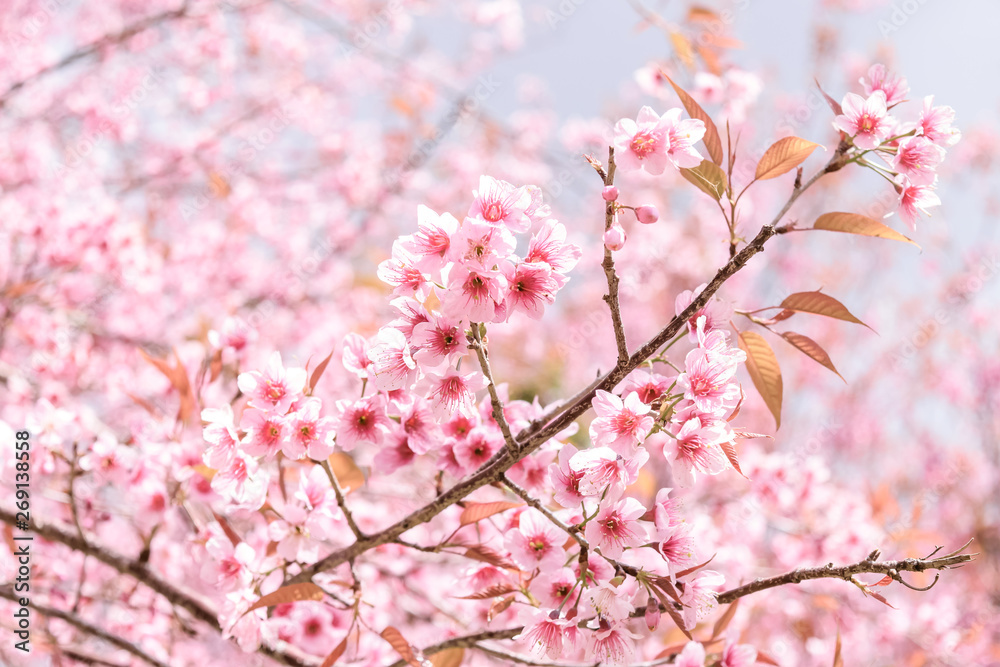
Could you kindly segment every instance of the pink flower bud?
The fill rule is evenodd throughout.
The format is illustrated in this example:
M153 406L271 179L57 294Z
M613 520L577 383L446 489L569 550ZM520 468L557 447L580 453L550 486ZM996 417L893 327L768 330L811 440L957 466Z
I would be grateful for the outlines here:
M645 615L645 622L650 631L657 629L661 614L658 602L653 596L648 599Z
M605 231L603 238L604 244L609 250L614 251L620 250L624 247L626 240L626 234L624 229L616 219L610 228Z
M657 208L651 205L645 205L634 208L638 221L643 224L652 224L658 221L659 215Z
M602 196L605 201L612 202L617 200L619 192L616 186L611 185L607 186L603 189Z

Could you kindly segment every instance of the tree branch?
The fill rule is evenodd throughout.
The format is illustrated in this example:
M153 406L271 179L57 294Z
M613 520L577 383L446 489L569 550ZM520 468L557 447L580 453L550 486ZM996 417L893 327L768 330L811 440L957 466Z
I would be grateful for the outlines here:
M724 283L745 266L752 257L762 251L767 241L778 232L776 226L798 198L823 175L842 168L843 142L829 163L800 188L796 189L771 223L763 226L754 239L717 271L716 275L683 311L672 319L661 331L630 356L625 366L619 365L555 410L553 414L544 416L522 430L515 438L518 448L518 457L511 458L506 447L497 453L478 470L443 493L427 504L379 532L333 553L285 580L284 585L309 581L316 573L332 569L372 548L391 542L410 529L428 521L456 502L482 487L496 482L518 459L530 454L569 425L588 410L598 390L610 391L624 378L676 335L699 309L703 308Z
M629 357L624 328L620 310L619 291L619 279L617 275L611 250L605 246L602 267L605 273L608 285L608 294L604 295L603 299L610 309L617 348L617 367L621 367L628 363ZM609 146L608 165L607 170L595 166L606 187L613 185L616 169L614 158L614 148ZM611 228L615 220L616 214L616 202L608 201L605 205L605 231Z
M59 619L75 627L81 631L126 651L144 662L155 667L169 667L166 664L150 656L134 644L123 639L89 623L75 615L60 610L30 602L28 606L47 617ZM12 585L0 586L0 597L17 602L20 596L15 593Z
M828 565L823 567L803 568L770 578L758 579L739 587L719 594L716 598L720 604L729 604L742 597L764 590L788 584L797 584L807 580L830 578L842 579L859 586L864 586L852 578L859 574L877 574L888 575L894 580L908 586L902 579L899 572L922 572L928 570L942 570L957 567L972 560L977 554L962 554L968 543L960 549L948 555L933 559L920 559L910 558L902 560L877 562L879 551L873 552L868 559L851 565L841 566Z
M443 641L425 648L421 651L426 657L451 648L474 648L479 641L509 639L517 635L523 630L523 626L500 630L486 631L470 635L462 636ZM397 660L388 667L403 667L407 664L405 660Z
M75 62L98 52L109 45L120 43L141 32L163 21L171 20L183 17L187 14L189 3L185 0L180 8L160 13L126 26L119 32L107 35L69 54L57 62L41 69L24 79L15 83L0 95L0 108L4 107L10 97L24 86L50 73L68 66Z
M346 502L346 498L332 469L328 461L324 460L320 462L330 481L336 497L337 502L350 528L358 540L364 539L365 535L360 529L347 506Z
M196 619L206 623L218 632L222 629L217 618L217 614L201 601L187 593L176 588L148 569L146 564L126 558L56 525L42 524L32 521L28 527L31 532L47 540L60 543L74 550L91 556L121 573L132 577L163 597L174 606L183 608ZM259 652L284 664L296 667L306 667L307 663L296 657L262 645ZM0 521L15 526L17 521L14 513L0 506Z
M482 337L479 323L474 322L470 324L470 331L468 337L469 345L476 353L483 373L488 382L488 390L490 394L493 411L493 418L497 423L503 435L507 449L513 461L517 461L518 445L511 433L510 427L504 413L504 407L499 397L492 373L487 351Z

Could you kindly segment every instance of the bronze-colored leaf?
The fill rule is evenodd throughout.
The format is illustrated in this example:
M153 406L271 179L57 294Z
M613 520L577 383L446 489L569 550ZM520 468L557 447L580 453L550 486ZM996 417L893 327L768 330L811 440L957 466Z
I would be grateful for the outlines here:
M450 648L433 654L429 659L434 667L460 667L464 659L465 652L465 648Z
M758 163L755 174L755 180L761 180L771 179L786 173L801 164L820 145L797 137L792 136L781 139L768 148Z
M693 70L695 66L693 48L691 42L682 33L675 31L670 31L669 36L675 52L678 57L688 70Z
M731 604L730 604L722 616L718 619L713 628L712 638L713 640L721 637L731 622L735 615L740 600L738 599Z
M815 83L832 111L838 116L843 114L843 110L840 104L828 95L823 89L818 80L814 78Z
M906 242L920 248L914 241L876 220L862 215L845 212L832 212L821 215L814 224L813 229L846 233Z
M301 601L317 601L322 600L325 594L321 588L312 582L303 582L282 587L271 593L263 596L244 613L248 613L257 609Z
M780 369L777 359L769 345L762 336L753 332L740 332L738 342L739 346L747 355L746 367L753 382L775 420L776 428L780 428L781 411L783 387Z
M365 482L364 474L348 454L341 452L335 452L328 459L329 464L338 482L345 494L348 494L360 488Z
M348 636L345 636L343 640L329 653L319 667L332 667L336 662L344 653L346 651Z
M783 300L779 307L799 312L806 312L860 324L869 328L866 324L851 314L845 306L837 300L819 291L795 293Z
M209 362L210 376L210 382L214 382L218 377L221 372L223 366L222 353L222 348L218 348L212 355Z
M702 120L706 127L706 131L703 140L710 157L717 165L721 165L723 157L722 143L716 126L708 115L689 94L677 85L664 71L660 70L661 74L671 85L680 98L683 105L692 118Z
M708 560L698 565L690 567L676 573L675 577L679 579L694 573L710 564L717 554L713 554Z
M777 667L780 667L780 663L767 653L758 649L757 660L758 663L770 665Z
M493 565L500 568L518 571L521 569L505 557L489 547L482 545L475 545L467 547L463 555L468 558Z
M490 606L487 615L487 622L491 622L494 618L509 608L515 599L514 594L496 601Z
M840 629L838 624L838 626L835 646L835 650L832 667L843 667L842 649L842 645Z
M309 393L312 394L312 393L327 367L333 355L332 351L324 360L319 363L312 373L309 382Z
M698 167L680 169L680 175L717 201L727 192L726 175L720 166L705 158Z
M686 627L682 616L674 605L665 595L659 586L650 586L651 589L667 613L675 624L689 640L693 640L691 633Z
M465 596L457 596L457 599L478 600L490 599L503 596L509 593L516 592L518 589L510 584L503 583L490 586L476 593Z
M384 629L380 635L384 639L388 642L399 655L409 664L413 667L423 667L421 661L417 658L416 653L410 644L395 627L389 626Z
M139 352L143 359L158 369L170 382L173 388L177 390L180 396L180 404L177 419L183 423L188 423L191 417L196 411L197 403L191 388L186 368L181 362L176 350L173 350L175 363L171 364L167 359L160 359L152 357L140 348Z
M726 455L733 468L741 475L748 479L741 469L739 463L735 446L731 441L726 441L721 443L721 447Z
M837 370L826 352L818 343L806 336L793 332L783 332L780 335L791 344L809 357L835 373L846 383L846 381L843 377Z
M460 517L460 526L468 525L513 508L520 507L524 503L500 501L484 503L467 502L463 511Z
M212 512L213 516L218 523L229 540L234 547L238 546L242 540L238 534L233 529L226 518L222 516L213 510Z

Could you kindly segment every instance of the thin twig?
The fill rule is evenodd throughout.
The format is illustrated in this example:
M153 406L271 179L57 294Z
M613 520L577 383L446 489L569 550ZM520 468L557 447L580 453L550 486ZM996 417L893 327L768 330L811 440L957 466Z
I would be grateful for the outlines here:
M504 413L504 406L498 395L489 360L487 347L482 337L480 323L471 322L468 338L470 346L476 353L483 373L488 383L488 389L491 398L493 417L500 429L505 441L506 447L514 461L516 462L519 448L512 434Z
M617 350L617 367L621 367L628 363L629 359L628 348L620 309L619 292L619 279L616 272L612 251L604 245L604 256L602 267L605 273L608 285L608 294L604 295L603 300L608 304L611 314ZM609 147L608 164L607 169L598 169L598 174L602 177L605 187L613 185L616 169L613 147ZM613 201L607 201L605 205L605 231L611 228L615 221L617 204Z
M357 524L346 504L346 498L332 469L328 461L323 459L321 466L326 473L331 483L333 489L339 506L350 528L358 540L362 540L366 537Z
M42 524L32 521L29 525L29 531L51 542L58 542L76 551L86 554L124 574L132 577L163 597L173 605L184 609L196 619L206 623L217 631L222 631L217 614L201 601L176 587L148 569L147 564L126 558L58 526L50 524ZM284 664L296 667L305 667L308 663L295 656L262 645L259 652ZM16 514L0 506L0 522L17 525Z
M929 570L940 570L953 568L973 560L978 554L967 554L956 553L930 560L911 558L901 560L880 562L873 560L865 560L851 565L841 566L830 565L812 568L802 568L771 578L759 579L734 589L719 594L717 598L720 604L729 604L742 597L763 590L789 584L796 584L808 580L828 578L842 579L858 585L852 578L859 574L878 574L887 575L902 583L898 572L921 572Z
M431 656L442 651L453 648L468 648L475 647L477 643L481 641L509 639L517 635L523 630L523 626L499 630L491 630L469 635L452 638L427 647L421 650L424 656ZM408 663L404 660L397 660L388 667L404 667Z
M168 667L168 665L152 657L134 644L91 624L74 614L35 603L30 601L28 606L46 617L62 620L81 631L126 651L144 662L155 667ZM19 597L14 591L11 585L0 587L0 597L17 602Z

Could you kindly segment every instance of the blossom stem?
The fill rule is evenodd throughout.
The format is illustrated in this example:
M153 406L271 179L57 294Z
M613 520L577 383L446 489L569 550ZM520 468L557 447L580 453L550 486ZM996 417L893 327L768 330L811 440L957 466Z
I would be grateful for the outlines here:
M488 389L491 398L493 417L497 423L503 435L507 450L514 461L518 459L519 447L512 434L504 412L504 406L498 395L489 360L488 351L482 338L481 323L471 322L470 327L470 345L475 351L479 360L481 369L488 383Z
M620 309L619 290L619 279L616 272L612 251L604 245L604 256L602 267L605 273L608 285L608 292L603 298L610 310L616 343L617 353L617 363L616 368L625 366L629 360L628 348ZM616 169L613 147L609 147L608 165L606 170L599 169L598 173L603 179L605 187L613 185ZM609 230L614 223L617 207L616 202L605 202L605 230Z
M328 461L324 460L319 463L326 473L330 481L336 497L337 502L350 528L357 539L362 541L366 537L357 524L346 504L346 497Z

